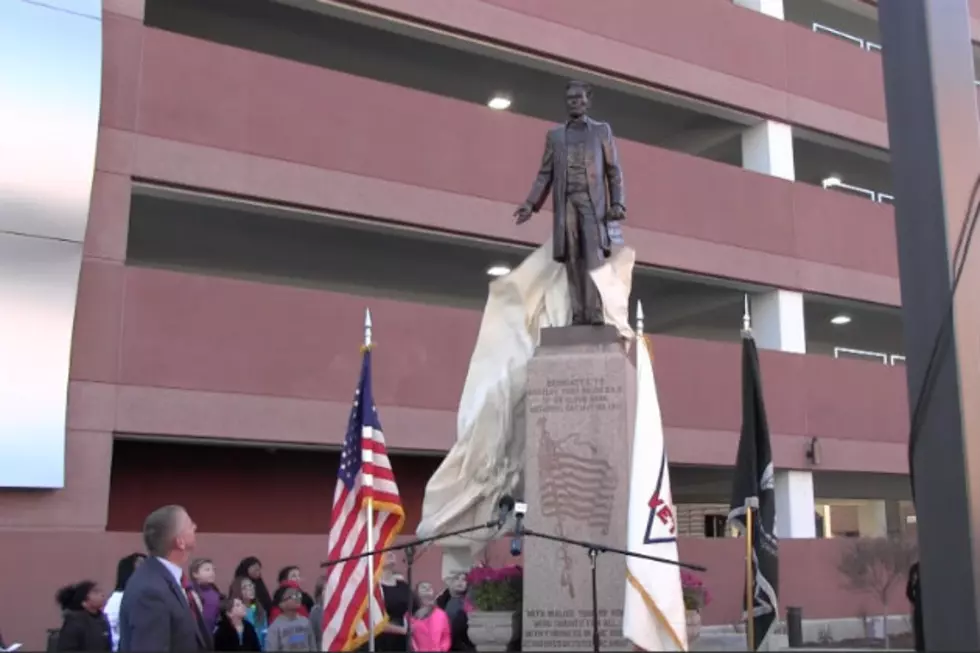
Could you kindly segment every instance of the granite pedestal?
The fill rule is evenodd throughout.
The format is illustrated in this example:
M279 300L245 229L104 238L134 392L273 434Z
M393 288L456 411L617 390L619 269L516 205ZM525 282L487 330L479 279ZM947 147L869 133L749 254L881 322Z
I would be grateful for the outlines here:
M540 345L529 364L526 407L525 500L528 505L525 527L538 532L625 549L630 446L632 430L635 370L614 327L576 326L543 330ZM592 623L590 561L587 549L528 536L524 543L523 651L592 650ZM622 638L622 614L625 586L626 562L620 555L608 553L597 556L599 620L602 650L627 650L632 647Z

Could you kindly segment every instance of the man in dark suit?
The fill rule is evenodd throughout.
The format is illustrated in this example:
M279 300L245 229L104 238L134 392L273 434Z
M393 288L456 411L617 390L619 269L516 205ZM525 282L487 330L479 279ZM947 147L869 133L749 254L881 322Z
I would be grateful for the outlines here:
M143 529L144 542L149 556L130 578L124 590L119 619L120 651L201 651L210 649L210 636L204 630L203 621L182 586L183 570L195 546L196 526L183 507L171 505L159 509L147 516Z
M591 88L585 82L571 81L566 86L567 122L549 130L539 171L526 201L514 212L518 224L525 222L542 207L550 189L553 200L553 259L566 265L573 324L604 324L601 299L588 271L598 268L610 254L612 244L623 244L619 223L626 215L624 182L612 130L608 124L590 119L587 114L591 99Z

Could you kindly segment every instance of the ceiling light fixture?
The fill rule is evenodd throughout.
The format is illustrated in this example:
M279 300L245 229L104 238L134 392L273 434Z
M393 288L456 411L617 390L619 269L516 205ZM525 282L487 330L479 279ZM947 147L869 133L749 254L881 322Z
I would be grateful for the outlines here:
M512 102L510 98L502 94L496 94L488 101L487 106L494 110L505 110L509 108Z
M511 272L511 267L501 264L497 264L490 267L486 270L486 274L492 277L501 277Z
M848 324L852 321L852 317L842 314L833 317L830 321L832 324L840 326Z
M832 187L842 185L842 180L839 176L831 175L822 180L822 187L825 189Z

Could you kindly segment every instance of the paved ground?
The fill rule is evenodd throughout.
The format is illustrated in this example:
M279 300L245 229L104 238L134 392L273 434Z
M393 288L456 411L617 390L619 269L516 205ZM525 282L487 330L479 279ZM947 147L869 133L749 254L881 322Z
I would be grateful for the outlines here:
M806 642L802 648L793 649L789 648L784 635L783 640L777 643L777 650L798 651L865 651L885 648L883 640L861 639L822 643L812 642ZM744 634L731 633L719 634L709 633L702 635L692 648L693 651L742 651L746 650ZM891 638L889 650L894 651L914 651L914 642L911 635L898 635Z
M808 642L803 644L805 647L813 649L857 649L861 650L876 649L885 649L885 644L884 640L876 639L856 639L854 640L844 640L836 642L824 643ZM914 650L914 639L913 635L908 633L890 636L888 650Z
M702 633L701 637L695 642L691 648L692 651L746 651L746 638L744 634L732 633L719 634L715 633Z

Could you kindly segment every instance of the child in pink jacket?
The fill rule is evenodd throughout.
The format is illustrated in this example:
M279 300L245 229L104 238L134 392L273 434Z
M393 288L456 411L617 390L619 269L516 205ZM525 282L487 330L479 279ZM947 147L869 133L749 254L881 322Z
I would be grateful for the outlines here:
M449 619L445 612L435 604L436 595L430 583L423 582L418 585L416 591L416 603L417 607L411 621L412 648L416 651L449 651L451 646L451 631Z

